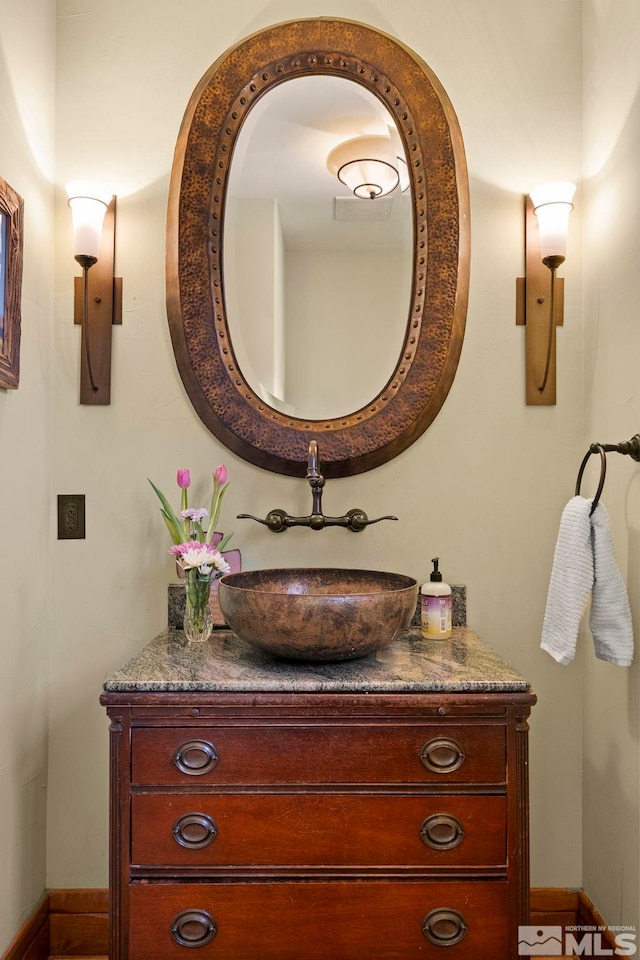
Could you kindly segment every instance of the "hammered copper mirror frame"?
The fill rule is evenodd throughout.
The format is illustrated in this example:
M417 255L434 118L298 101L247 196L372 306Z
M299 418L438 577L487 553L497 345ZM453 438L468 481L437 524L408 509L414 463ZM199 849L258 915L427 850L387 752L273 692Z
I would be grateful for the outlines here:
M463 340L468 294L469 264L469 214L468 181L462 137L454 111L438 79L414 53L389 36L355 22L324 18L281 23L245 39L215 62L199 83L188 105L178 137L171 178L167 230L167 312L177 364L189 398L204 423L223 444L248 461L277 473L304 476L310 438L319 442L323 472L328 477L350 476L380 465L403 451L423 433L441 408L453 381ZM229 338L222 273L222 238L227 180L238 134L251 107L275 85L310 73L347 77L371 90L387 106L395 120L409 160L414 221L414 250L411 304L403 348L390 381L366 407L336 419L324 421L296 419L272 409L248 386L237 364ZM330 370L326 389L331 390Z

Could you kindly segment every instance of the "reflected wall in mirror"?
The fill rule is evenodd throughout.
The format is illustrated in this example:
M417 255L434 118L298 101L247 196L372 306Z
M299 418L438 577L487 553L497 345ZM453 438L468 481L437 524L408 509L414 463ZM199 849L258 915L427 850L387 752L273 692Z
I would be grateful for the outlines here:
M391 378L401 352L408 319L413 245L410 191L403 192L396 168L407 163L394 119L381 101L360 84L343 77L315 76L297 78L276 88L254 106L238 136L228 182L223 235L223 279L231 345L238 364L253 391L278 411L301 419L324 420L340 417L369 404ZM391 159L380 161L395 187L383 197L360 199L329 169L328 160L333 150L346 142L364 145L358 155L378 151Z
M202 420L221 441L245 459L276 472L305 476L309 439L319 440L325 476L344 476L368 470L397 455L420 436L439 411L454 378L464 333L469 273L468 184L462 139L455 114L438 80L416 54L378 30L353 22L326 18L279 24L249 37L223 55L202 78L189 103L177 142L171 179L167 233L167 310L177 365L191 401ZM366 184L354 197L340 180L348 180L331 150L349 139L375 136L393 143L388 166L397 161L387 195L369 199L378 189ZM315 171L311 179L302 176L303 155Z

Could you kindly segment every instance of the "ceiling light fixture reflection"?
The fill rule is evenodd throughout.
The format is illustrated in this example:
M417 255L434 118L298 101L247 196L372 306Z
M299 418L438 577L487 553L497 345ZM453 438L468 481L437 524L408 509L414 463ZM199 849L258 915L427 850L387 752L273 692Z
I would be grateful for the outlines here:
M363 199L374 199L388 195L399 185L399 174L396 168L396 156L391 140L384 136L365 136L352 139L336 146L330 153L327 159L328 170L350 189L356 197Z

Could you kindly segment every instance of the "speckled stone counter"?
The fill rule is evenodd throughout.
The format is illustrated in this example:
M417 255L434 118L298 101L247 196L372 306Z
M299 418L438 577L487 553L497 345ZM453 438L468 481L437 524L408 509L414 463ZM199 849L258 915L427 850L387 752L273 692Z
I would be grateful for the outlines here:
M106 681L103 688L108 692L167 692L188 691L265 692L402 693L422 691L475 692L521 692L530 690L530 684L466 627L455 628L451 639L443 641L425 640L417 628L411 627L398 639L378 653L362 659L330 664L309 664L276 659L249 646L229 630L217 630L206 643L185 645L183 632L169 629L158 636Z

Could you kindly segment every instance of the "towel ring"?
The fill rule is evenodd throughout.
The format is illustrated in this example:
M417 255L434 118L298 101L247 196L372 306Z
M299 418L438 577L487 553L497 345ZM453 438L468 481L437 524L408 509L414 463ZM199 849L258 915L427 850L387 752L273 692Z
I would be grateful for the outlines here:
M606 458L606 453L603 445L599 444L592 444L590 448L583 458L579 471L576 484L575 495L579 496L582 477L587 463L590 457L594 453L599 452L601 460L601 466L600 479L590 512L591 517L600 499L605 482L607 465Z

